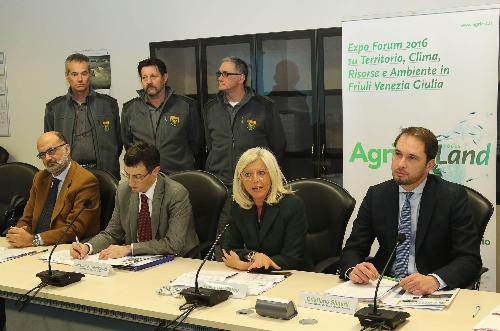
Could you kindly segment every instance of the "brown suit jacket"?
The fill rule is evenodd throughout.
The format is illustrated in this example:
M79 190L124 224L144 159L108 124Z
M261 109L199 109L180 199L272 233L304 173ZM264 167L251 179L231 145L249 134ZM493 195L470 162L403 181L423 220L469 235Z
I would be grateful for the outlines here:
M61 240L61 243L72 243L75 239L75 234L80 239L91 237L99 232L100 224L100 198L98 181L94 175L80 166L75 161L71 161L71 166L61 188L53 211L49 230L40 234L45 245L49 245L54 244L63 233L66 227L73 219L82 207L86 199L91 199L91 207L81 212L79 217ZM35 231L46 200L48 195L52 179L51 174L46 170L38 172L35 176L33 182L30 192L30 196L22 216L19 221L17 227L27 226L27 231L31 233Z

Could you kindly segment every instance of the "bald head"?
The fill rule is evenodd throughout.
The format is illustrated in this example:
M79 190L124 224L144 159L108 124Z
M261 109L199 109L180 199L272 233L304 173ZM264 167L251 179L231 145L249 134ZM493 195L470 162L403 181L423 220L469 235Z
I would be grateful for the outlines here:
M38 156L42 161L47 170L48 171L55 176L61 173L69 164L71 160L70 157L70 147L67 143L66 139L60 132L53 131L42 134L38 139L37 144Z
M54 131L49 131L51 132L46 132L44 133L38 138L37 143L37 149L39 149L39 146L42 146L48 143L54 142L67 143L66 139L60 132Z

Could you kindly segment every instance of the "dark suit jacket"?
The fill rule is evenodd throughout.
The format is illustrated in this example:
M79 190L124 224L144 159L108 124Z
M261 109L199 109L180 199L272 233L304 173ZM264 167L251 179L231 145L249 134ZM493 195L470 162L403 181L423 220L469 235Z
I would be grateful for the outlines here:
M88 241L92 245L93 253L99 252L112 244L129 244L134 243L134 255L151 254L168 254L183 255L199 243L194 224L192 212L187 190L180 184L170 179L161 172L158 176L153 196L151 221L153 240L145 242L137 242L137 220L139 208L139 195L131 191L127 181L122 183L117 188L114 211L106 229Z
M480 242L476 225L473 221L466 193L462 187L433 175L429 175L421 198L415 243L415 254L416 266L419 273L424 274L434 273L442 278L449 288L453 288L466 285L478 274L482 264L479 250ZM346 270L363 261L369 254L372 243L376 237L380 247L373 260L377 270L381 271L395 244L399 219L399 186L392 179L383 183L370 187L361 205L350 236L346 243L341 256L340 269L341 277L345 274Z
M227 250L234 250L244 261L244 256L250 251L254 251L263 253L270 257L273 261L283 269L301 269L304 267L305 253L305 240L307 229L307 223L305 209L303 201L297 196L293 194L287 194L278 204L272 205L264 204L262 214L261 224L259 225L257 218L257 210L255 205L250 209L243 209L233 201L231 211L232 221L226 233L222 247Z
M61 241L63 243L70 243L74 241L76 235L81 239L95 235L99 231L100 223L100 198L98 182L95 176L83 168L74 161L71 161L71 165L64 182L62 184L52 215L50 229L40 234L45 245L49 245L54 244L64 231L67 225L76 215L83 206L85 199L91 199L91 208L82 211L79 217L75 222L73 226L73 231L69 229ZM52 180L52 175L46 170L38 172L34 178L30 193L29 199L25 208L22 216L16 226L18 227L27 226L28 232L32 233L36 230L38 222L46 201L50 188Z

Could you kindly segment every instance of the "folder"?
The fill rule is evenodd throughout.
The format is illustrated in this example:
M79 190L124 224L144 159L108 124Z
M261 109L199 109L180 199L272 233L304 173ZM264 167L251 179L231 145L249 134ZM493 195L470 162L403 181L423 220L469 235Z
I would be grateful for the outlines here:
M154 256L144 256L130 257L118 265L113 265L113 269L114 268L122 270L137 271L149 268L158 265L172 261L176 257L173 255L156 255Z

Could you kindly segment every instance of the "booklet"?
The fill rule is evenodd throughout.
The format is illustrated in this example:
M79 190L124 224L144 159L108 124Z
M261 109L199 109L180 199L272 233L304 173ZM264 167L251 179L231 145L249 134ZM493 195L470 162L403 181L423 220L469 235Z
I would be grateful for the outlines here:
M456 289L447 291L437 291L428 295L414 295L407 292L405 290L398 286L386 296L382 300L382 304L386 306L402 308L415 308L419 309L442 310L450 304L456 296L460 289Z

